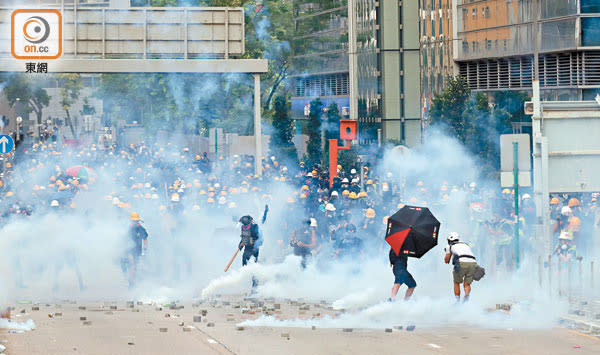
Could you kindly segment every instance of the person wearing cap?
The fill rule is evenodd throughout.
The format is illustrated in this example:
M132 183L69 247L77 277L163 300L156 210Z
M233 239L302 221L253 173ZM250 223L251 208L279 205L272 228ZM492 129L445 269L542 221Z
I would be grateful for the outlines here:
M317 245L316 238L316 221L313 217L301 224L300 228L293 231L290 240L290 245L293 249L294 255L302 257L301 266L303 269L306 268L307 260L311 254L311 251L315 249Z
M468 301L471 290L471 284L474 279L474 274L477 266L476 259L469 245L460 241L458 233L454 232L451 232L447 239L449 245L443 249L445 252L444 263L449 264L451 260L454 267L452 271L454 287L454 294L457 301L460 301L460 285L463 284L464 292L464 302Z
M136 271L137 263L140 257L145 255L148 245L148 234L145 228L141 224L141 220L139 214L133 211L130 215L130 222L129 234L130 242L126 257L125 264L121 267L128 272L128 280L130 289L135 285L136 277Z

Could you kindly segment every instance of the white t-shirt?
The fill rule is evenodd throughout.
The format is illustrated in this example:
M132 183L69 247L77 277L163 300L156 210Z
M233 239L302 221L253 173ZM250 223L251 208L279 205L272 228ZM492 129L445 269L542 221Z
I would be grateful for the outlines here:
M460 242L453 245L445 247L444 251L447 253L458 256L463 255L473 256L474 258L474 255L471 249L467 244ZM457 261L461 262L474 263L476 262L476 260L472 258L462 257Z

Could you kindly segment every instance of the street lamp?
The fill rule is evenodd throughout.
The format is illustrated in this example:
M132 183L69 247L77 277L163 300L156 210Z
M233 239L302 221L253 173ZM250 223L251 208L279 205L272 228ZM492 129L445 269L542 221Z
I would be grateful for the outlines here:
M16 140L19 141L20 139L20 126L22 122L22 117L20 116L19 115L16 119Z

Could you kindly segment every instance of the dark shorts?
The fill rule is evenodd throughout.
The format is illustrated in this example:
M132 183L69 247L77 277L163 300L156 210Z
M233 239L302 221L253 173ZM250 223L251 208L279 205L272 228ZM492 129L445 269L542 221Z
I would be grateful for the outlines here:
M401 284L406 284L408 288L413 288L417 286L416 282L413 277L407 270L407 269L403 267L398 263L393 266L393 271L395 278L395 282L393 283L403 285Z

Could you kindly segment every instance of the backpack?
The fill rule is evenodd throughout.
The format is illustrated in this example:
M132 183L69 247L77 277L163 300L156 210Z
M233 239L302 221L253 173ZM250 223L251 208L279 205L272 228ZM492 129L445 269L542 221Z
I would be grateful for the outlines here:
M476 281L480 281L485 275L485 269L482 267L478 265L477 265L474 272L473 277L474 280Z

